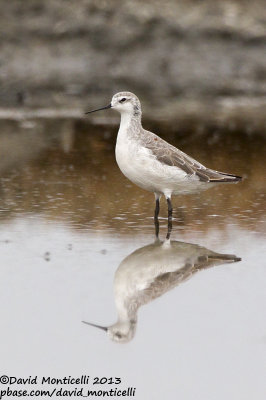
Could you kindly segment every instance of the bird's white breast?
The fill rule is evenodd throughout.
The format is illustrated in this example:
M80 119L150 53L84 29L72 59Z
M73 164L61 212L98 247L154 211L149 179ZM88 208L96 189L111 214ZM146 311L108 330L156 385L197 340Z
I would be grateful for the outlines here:
M116 160L120 169L127 178L137 185L146 190L167 195L185 193L189 193L201 189L202 184L199 180L197 176L190 176L185 171L178 167L167 165L159 161L151 151L143 145L140 135L146 133L133 128L129 115L126 115L121 117L121 122L117 137L116 150Z
M151 159L149 150L144 148L136 138L134 134L128 132L128 128L127 121L122 121L118 134L117 138L116 149L115 154L117 163L120 169L126 177L139 186L144 188L144 189L153 191L155 190L154 185L150 181L149 176L151 172Z
M137 185L148 191L163 193L174 193L176 189L180 192L184 189L184 181L188 175L185 172L178 168L168 166L163 164L157 160L150 150L142 146L143 145L139 141L127 134L127 132L119 130L116 147L116 160L120 169L127 178Z

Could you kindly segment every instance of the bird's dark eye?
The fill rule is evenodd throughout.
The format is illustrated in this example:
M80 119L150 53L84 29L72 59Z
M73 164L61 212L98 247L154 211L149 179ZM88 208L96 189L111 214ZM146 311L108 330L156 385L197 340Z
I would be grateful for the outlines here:
M122 103L126 101L126 98L122 98L119 102Z

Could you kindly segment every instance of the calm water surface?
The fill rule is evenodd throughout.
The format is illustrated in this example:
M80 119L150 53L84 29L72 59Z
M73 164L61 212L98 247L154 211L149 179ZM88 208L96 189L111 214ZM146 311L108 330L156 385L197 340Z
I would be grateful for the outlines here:
M239 185L221 185L197 196L181 196L173 198L174 218L171 242L165 241L167 230L167 208L163 201L160 219L160 242L155 241L153 220L154 196L134 186L120 172L114 160L115 128L107 125L83 128L72 122L41 124L35 121L26 121L20 124L10 122L3 125L0 134L0 245L1 252L0 313L2 323L0 353L1 364L6 374L72 376L83 374L94 376L121 376L123 388L136 387L136 399L248 399L265 400L266 345L265 292L266 267L265 180L265 158L266 142L261 138L244 137L239 133L226 132L194 137L182 135L174 131L161 130L161 136L210 167L219 170L243 175L246 179ZM109 327L109 333L83 324L82 320ZM123 324L116 324L119 317Z

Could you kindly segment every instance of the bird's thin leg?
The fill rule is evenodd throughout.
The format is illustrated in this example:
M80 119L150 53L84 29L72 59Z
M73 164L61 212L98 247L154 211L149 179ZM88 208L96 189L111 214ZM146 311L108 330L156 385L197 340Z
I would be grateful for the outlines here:
M169 239L171 234L172 228L172 213L173 209L172 207L171 198L169 197L167 197L168 211L168 230L166 238Z
M158 197L156 200L155 212L154 213L154 218L157 218L158 219L160 208L160 200Z
M172 207L171 198L169 197L167 197L168 211L168 219L172 219L172 213L173 209Z
M159 235L159 221L158 219L160 207L160 198L161 196L156 193L155 192L155 196L156 204L154 213L154 217L155 233L157 239Z

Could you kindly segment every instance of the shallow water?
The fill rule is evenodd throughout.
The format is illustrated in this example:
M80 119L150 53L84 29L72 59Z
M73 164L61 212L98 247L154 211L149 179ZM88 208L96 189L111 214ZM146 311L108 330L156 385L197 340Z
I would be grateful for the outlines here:
M265 289L266 230L265 217L265 158L266 142L261 138L253 138L227 132L184 136L174 129L161 131L161 136L210 167L245 176L244 182L236 185L222 185L196 196L178 196L173 199L174 215L171 243L165 241L167 229L167 209L163 201L160 216L160 239L164 244L154 244L153 195L136 187L122 176L114 160L115 127L106 125L82 127L72 121L42 125L35 121L25 121L19 125L11 122L2 126L0 137L0 246L1 250L0 315L2 321L0 358L6 374L25 376L34 375L78 376L82 374L94 376L120 376L123 388L130 386L136 388L136 399L238 399L265 399L265 371L266 321L264 317L266 300ZM134 331L125 344L115 343L104 331L82 324L83 320L109 327L116 322L121 300L136 305ZM229 263L224 254L231 254L243 260ZM220 253L214 257L210 251Z

